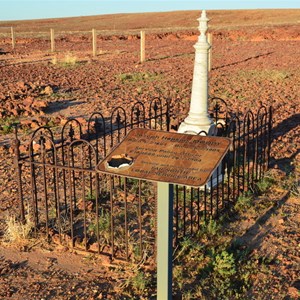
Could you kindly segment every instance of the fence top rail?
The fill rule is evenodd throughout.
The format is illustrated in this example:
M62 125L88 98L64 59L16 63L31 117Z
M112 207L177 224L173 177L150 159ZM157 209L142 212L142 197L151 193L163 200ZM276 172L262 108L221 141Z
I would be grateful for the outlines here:
M154 33L163 33L172 32L172 33L180 31L191 30L197 30L197 28L195 27L177 27L155 28L143 28L124 30L104 29L91 28L90 30L60 30L54 27L52 28L48 28L50 29L46 31L24 31L18 30L19 28L15 26L16 27L10 26L6 26L8 27L0 27L0 31L3 28L14 28L15 32L26 35L29 34L36 35L45 34L49 34L49 30L53 28L57 35L66 34L89 34L93 31L91 30L93 29L100 35L102 34L106 36L109 35L131 35L129 34L139 35L141 31L144 31L149 34Z
M81 172L86 172L93 173L97 174L96 170L96 166L88 168L76 167L77 166L64 165L60 163L51 163L35 161L29 159L29 157L26 158L28 159L24 159L23 161L26 165L26 163L29 165L42 166L51 168L55 169L64 170L68 171L69 170Z

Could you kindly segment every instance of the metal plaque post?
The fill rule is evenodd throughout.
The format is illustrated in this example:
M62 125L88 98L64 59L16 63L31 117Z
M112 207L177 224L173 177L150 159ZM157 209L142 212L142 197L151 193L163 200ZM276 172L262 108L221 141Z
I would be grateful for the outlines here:
M172 250L173 230L173 184L162 182L158 182L157 187L157 192L158 196L157 203L157 300L168 300L172 299L172 256L173 248Z

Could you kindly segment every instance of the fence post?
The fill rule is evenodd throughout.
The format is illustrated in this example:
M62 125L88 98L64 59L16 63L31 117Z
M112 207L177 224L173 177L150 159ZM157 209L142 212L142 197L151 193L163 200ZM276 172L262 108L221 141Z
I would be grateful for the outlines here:
M142 64L145 60L145 31L141 31L140 34L140 61Z
M92 29L92 43L93 53L93 57L96 57L97 47L97 39L96 30L94 29Z
M15 125L15 138L13 142L14 152L14 162L15 170L17 177L18 190L18 194L20 209L20 214L21 220L24 224L25 222L25 215L23 199L22 180L22 172L20 162L20 151L19 149L20 145L20 141L18 138L17 129L17 125Z
M208 71L210 72L212 68L212 37L213 39L212 33L208 33L208 42L210 45L209 52L208 67Z
M12 49L16 48L15 47L15 32L13 27L11 27L11 33L12 45Z
M272 131L273 109L271 105L269 108L268 129L268 139L267 144L268 142L267 155L267 160L266 169L268 170L270 167L270 154L271 150L272 136Z
M55 40L54 33L54 29L50 29L51 43L51 52L54 52L55 50Z

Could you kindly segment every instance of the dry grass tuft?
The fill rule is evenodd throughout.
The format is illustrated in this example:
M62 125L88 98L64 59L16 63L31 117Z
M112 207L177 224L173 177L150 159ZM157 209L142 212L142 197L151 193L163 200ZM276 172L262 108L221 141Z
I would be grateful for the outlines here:
M53 65L57 65L58 61L57 57L55 56L56 57L52 58L51 62Z
M78 62L78 58L72 54L71 53L67 53L63 58L58 59L58 57L56 56L51 59L51 63L54 65L57 65L62 67L66 67L75 66Z
M15 216L8 216L6 219L6 229L4 237L5 240L9 242L15 242L19 243L28 240L31 236L32 231L34 226L33 222L31 221L29 217L26 217L26 221L24 224L20 221L17 220Z
M69 53L67 54L66 55L63 61L63 64L67 66L71 66L76 65L78 59L77 58L77 57Z

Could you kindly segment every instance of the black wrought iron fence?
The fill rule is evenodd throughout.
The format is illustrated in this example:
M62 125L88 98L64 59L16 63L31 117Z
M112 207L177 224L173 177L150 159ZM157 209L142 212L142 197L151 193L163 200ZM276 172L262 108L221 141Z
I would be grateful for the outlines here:
M260 107L255 114L250 110L244 115L239 115L228 111L226 104L221 98L213 98L211 101L213 104L211 112L211 117L214 121L218 129L217 135L231 138L232 142L231 148L223 160L220 166L216 170L208 183L204 186L197 189L185 186L175 186L174 219L175 237L177 241L187 235L192 235L200 231L202 225L212 218L218 218L223 210L234 204L240 196L249 191L253 191L257 182L262 179L263 175L269 166L271 139L272 121L272 108Z
M19 153L20 142L16 131L15 148L15 163L19 188L20 217L24 220L26 214L34 221L35 229L45 233L47 238L72 247L103 254L115 258L137 261L155 256L156 224L156 187L154 183L117 176L99 175L95 170L96 165L107 155L111 148L120 143L130 129L137 127L157 129L168 131L178 125L174 120L180 120L169 102L156 98L147 105L140 102L133 103L132 108L116 107L107 118L100 112L93 113L85 126L76 119L69 120L59 132L56 128L41 127L34 131L28 143L28 153ZM226 136L232 138L232 147L206 186L198 188L174 185L174 228L175 244L183 237L197 233L203 224L211 218L218 218L223 209L234 203L241 194L252 188L268 168L272 119L272 110L262 107L255 114L250 111L244 116L235 115L227 109L226 103L221 99L213 97L211 115L218 129L218 136Z

